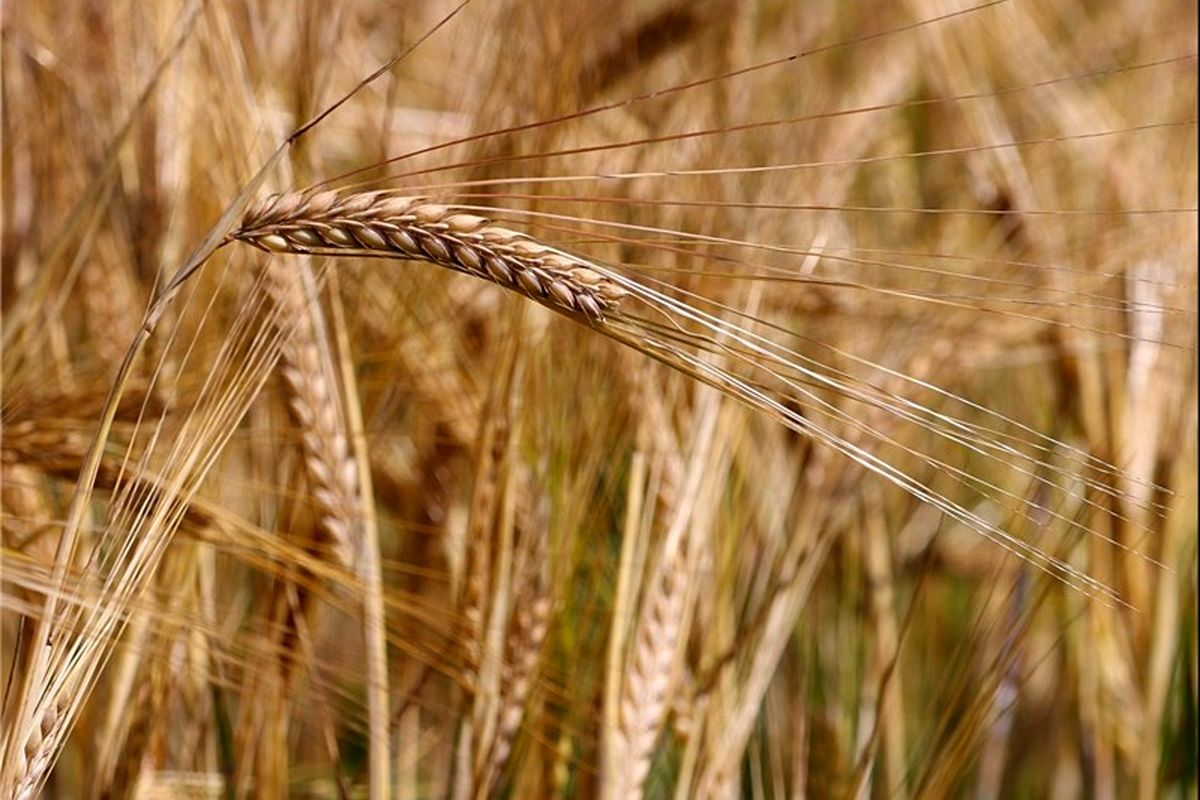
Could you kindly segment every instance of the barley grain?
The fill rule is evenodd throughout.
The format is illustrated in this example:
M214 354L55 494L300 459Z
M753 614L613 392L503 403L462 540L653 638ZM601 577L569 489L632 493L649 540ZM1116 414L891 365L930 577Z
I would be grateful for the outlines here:
M615 310L627 291L591 268L586 262L557 250L522 233L505 228L477 215L461 213L419 197L407 197L384 192L342 193L327 191L272 195L247 212L233 238L276 253L323 253L346 254L346 250L394 258L422 260L490 281L527 296L565 315L597 323Z

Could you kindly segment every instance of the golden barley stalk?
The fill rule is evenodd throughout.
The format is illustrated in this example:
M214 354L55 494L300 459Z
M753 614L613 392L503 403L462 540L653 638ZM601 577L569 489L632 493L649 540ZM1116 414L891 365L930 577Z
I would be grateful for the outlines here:
M285 334L281 341L281 372L288 389L288 408L302 432L305 471L313 485L313 494L318 506L320 525L339 563L353 570L360 541L359 523L359 484L357 468L350 450L343 410L340 403L332 366L324 355L317 325L304 294L303 275L269 266L265 271L265 288L280 312L275 319Z
M357 255L422 260L495 283L598 330L776 418L784 424L837 450L921 501L930 504L1016 555L1092 596L1116 600L1113 589L1071 565L1050 556L920 482L873 451L836 433L816 419L786 407L778 391L797 394L786 399L809 401L820 414L862 426L802 384L812 382L919 424L960 446L999 457L1015 450L1001 441L963 437L967 426L953 418L916 406L872 395L860 386L804 364L802 357L772 340L662 292L477 215L456 211L449 206L386 191L348 192L326 190L271 195L247 210L240 226L226 240L247 242L270 252L328 255ZM714 349L769 375L780 388L766 389L757 380L705 360L689 348L711 346L710 336L721 338ZM669 322L633 316L624 307L636 300ZM683 325L696 327L701 333L680 330ZM935 418L924 418L914 408Z
M351 251L422 260L488 280L527 296L559 312L589 321L601 321L628 292L581 260L479 216L460 212L421 198L396 195L388 192L342 193L329 191L273 195L249 210L231 237L276 252L346 254Z

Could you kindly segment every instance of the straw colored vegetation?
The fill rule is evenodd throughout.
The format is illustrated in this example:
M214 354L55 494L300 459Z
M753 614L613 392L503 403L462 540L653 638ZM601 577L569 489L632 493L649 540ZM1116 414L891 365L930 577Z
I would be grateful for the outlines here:
M1195 798L1197 790L1196 483L1196 6L1176 1L500 0L41 1L2 8L2 403L0 407L0 798L182 798Z

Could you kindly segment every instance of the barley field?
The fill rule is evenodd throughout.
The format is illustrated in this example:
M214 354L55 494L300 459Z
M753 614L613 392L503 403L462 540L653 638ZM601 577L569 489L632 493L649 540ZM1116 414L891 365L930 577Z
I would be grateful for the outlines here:
M1197 798L1197 6L1176 0L291 0L20 0L0 4L2 121L0 504L0 798L452 798L1175 799Z

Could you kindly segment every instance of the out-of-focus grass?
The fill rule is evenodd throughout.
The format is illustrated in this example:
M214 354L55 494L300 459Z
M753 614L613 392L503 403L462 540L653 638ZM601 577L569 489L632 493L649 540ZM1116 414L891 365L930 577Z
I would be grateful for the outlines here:
M30 636L51 595L80 614L54 619L65 649L112 598L100 583L139 556L118 546L160 535L167 546L142 590L119 598L122 629L68 728L46 797L364 797L383 753L390 797L596 797L647 766L630 792L652 797L1196 797L1196 9L1180 2L1006 2L928 23L966 5L814 2L496 2L477 0L297 144L269 186L292 189L368 167L352 180L492 206L506 223L587 258L722 304L707 307L819 364L892 408L870 407L824 385L788 398L797 411L1001 529L1115 590L1118 601L1087 595L838 454L672 370L479 281L406 261L278 259L230 247L211 258L156 327L118 409L73 567L60 577L50 567L108 387L152 297L283 137L449 13L446 3L205 4L189 30L187 3L13 4L3 18L3 655L5 764L15 764L30 725L17 701L37 658ZM275 375L272 306L256 283L268 267L312 276L307 303L330 361L354 371L356 392L337 377L342 401L362 410L377 524L387 651L386 736L371 735L366 575L333 565L287 384ZM217 459L178 521L139 529L137 510L169 507L195 471L171 453ZM917 407L961 421L957 441L896 412ZM661 94L650 93L796 53L793 61ZM384 163L384 159L512 125L521 129ZM545 608L545 639L531 638L520 613ZM627 745L635 722L653 730L648 750ZM536 123L607 103L613 109L552 124ZM1011 459L980 451L987 437L1013 446ZM574 182L464 183L558 176Z

